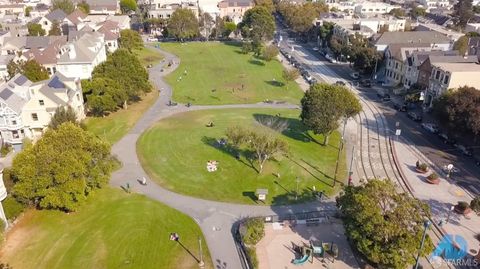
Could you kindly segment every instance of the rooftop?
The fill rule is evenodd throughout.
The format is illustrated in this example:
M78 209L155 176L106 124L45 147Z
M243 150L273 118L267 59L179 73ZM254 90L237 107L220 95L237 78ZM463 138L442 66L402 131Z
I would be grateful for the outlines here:
M450 39L446 36L438 32L434 31L414 31L412 32L386 32L381 35L380 38L376 41L376 45L388 45L396 43L426 43L431 44L435 43L440 44L450 43Z
M451 72L457 72L476 73L480 73L480 65L476 63L434 63L433 65L442 69L443 70Z

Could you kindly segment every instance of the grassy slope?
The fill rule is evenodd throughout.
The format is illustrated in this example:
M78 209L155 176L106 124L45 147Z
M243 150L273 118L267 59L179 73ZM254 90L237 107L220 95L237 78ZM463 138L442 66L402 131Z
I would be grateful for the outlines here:
M298 103L302 96L302 92L296 83L290 83L288 88L281 83L283 66L276 60L266 62L256 59L251 55L245 55L240 53L241 48L235 43L226 44L217 42L193 42L189 43L160 43L161 48L171 52L180 57L181 61L180 67L166 78L167 82L174 87L174 100L183 103L190 102L194 104L220 104L243 103L253 103L260 102L266 99L287 101L291 103ZM187 69L187 76L183 74ZM181 81L177 80L182 77Z
M299 110L245 109L198 111L176 115L160 122L142 135L136 145L143 165L150 174L162 185L177 192L208 199L245 203L253 203L251 197L257 188L269 188L268 203L281 204L288 202L293 202L296 186L295 177L300 177L300 192L305 192L300 201L311 199L309 188L315 185L317 190L325 190L330 193L335 166L339 141L339 133L334 133L329 141L331 146L323 147L314 142L307 142L302 125L298 118ZM249 166L247 160L238 161L229 153L210 145L210 140L219 139L225 137L224 132L227 127L236 124L240 124L244 126L255 126L254 114L273 115L277 113L288 119L290 128L281 137L289 143L290 149L289 159L283 156L274 161L268 161L262 174L258 175L254 169ZM205 164L209 160L216 160L220 163L218 172L208 173ZM338 179L344 181L346 177L345 155L342 153ZM211 121L215 122L215 127L209 129L204 125ZM272 173L280 173L281 179L276 178ZM321 142L321 137L315 137Z
M141 50L136 50L135 53L139 59L141 63L145 66L149 64L155 65L156 64L160 62L164 57L156 51L154 49L147 47L145 47Z
M185 247L198 257L198 237L203 235L193 220L179 212L166 206L140 195L132 194L128 195L121 191L108 188L95 193L86 205L82 206L77 213L66 214L58 211L40 211L30 210L26 214L9 234L7 243L2 250L1 260L8 263L17 269L26 268L47 269L60 268L169 268L198 268L196 261L177 243L169 240L169 233L175 231L181 236L181 240ZM204 244L205 259L208 269L212 267L207 248Z

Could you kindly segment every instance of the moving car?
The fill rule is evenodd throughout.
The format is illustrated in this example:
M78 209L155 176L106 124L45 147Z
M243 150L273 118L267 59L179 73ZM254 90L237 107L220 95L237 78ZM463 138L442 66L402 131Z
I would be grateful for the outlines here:
M439 132L439 130L436 124L430 123L423 123L421 124L422 128L423 128L430 132L430 133L434 133L435 134Z
M147 42L157 42L160 40L156 37L149 36L147 39Z
M422 116L417 114L418 113L413 112L409 112L407 115L409 118L415 121L422 121Z
M360 78L360 74L357 72L352 72L351 74L350 72L350 77L354 79L359 79Z

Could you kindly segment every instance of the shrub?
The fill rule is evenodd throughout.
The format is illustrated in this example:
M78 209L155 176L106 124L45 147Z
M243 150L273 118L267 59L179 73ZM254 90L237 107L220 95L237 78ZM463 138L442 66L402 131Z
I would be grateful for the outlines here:
M474 198L470 203L470 208L476 212L476 213L480 213L480 196L478 196Z
M465 211L468 207L469 209L469 204L467 202L463 201L459 201L457 204L457 206L456 206L459 211Z
M241 51L243 54L247 54L253 50L252 45L250 42L244 42L242 43L242 47Z
M263 219L259 218L251 218L253 219L248 219L243 225L242 239L244 243L250 245L254 245L256 244L263 238L264 234L264 223Z
M2 147L1 145L1 149L0 151L1 157L4 157L13 149L11 145L7 143L3 143Z
M427 178L430 180L434 180L439 178L438 174L437 174L434 172L430 174Z
M266 61L270 61L274 59L279 53L279 52L278 48L274 45L268 45L263 51L263 53L262 58Z
M249 258L251 264L254 269L258 268L258 259L256 254L256 250L255 247L246 247L246 252Z
M7 219L12 221L16 219L25 209L25 206L21 203L16 200L13 196L9 196L3 201L2 202Z
M428 168L427 164L423 163L419 165L418 169L421 171L425 172L429 169Z

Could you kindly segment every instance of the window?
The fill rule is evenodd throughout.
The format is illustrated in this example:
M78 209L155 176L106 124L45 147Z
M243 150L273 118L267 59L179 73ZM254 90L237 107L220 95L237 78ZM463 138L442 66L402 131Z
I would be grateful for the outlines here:
M77 93L76 97L79 102L80 100L80 95L78 94Z
M31 116L33 121L38 121L38 117L37 113L32 113Z
M44 25L48 25L48 22L46 21L45 20Z
M16 125L17 124L16 120L12 120L11 124L12 122L12 125Z
M39 100L39 104L40 106L44 106L44 100Z
M435 75L435 79L438 80L440 76L440 72L441 71L437 70Z
M12 135L14 139L18 139L19 137L18 131L17 130L13 130L12 133Z
M449 80L449 75L445 75L444 80L444 84L448 84Z
M398 66L398 62L395 63L395 67L397 70Z

